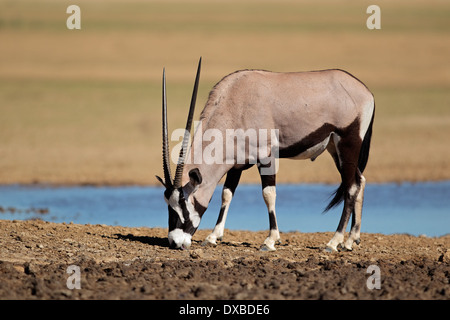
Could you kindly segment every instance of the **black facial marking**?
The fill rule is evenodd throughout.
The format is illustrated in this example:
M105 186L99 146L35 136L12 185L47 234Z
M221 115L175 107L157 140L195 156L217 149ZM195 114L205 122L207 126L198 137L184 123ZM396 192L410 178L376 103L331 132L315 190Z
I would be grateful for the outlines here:
M166 189L164 192L164 196L166 199L170 199L171 196L173 192L173 189Z
M169 231L171 231L177 228L182 228L182 224L177 212L169 205L168 207L169 219L168 223L169 227Z
M184 197L184 194L181 188L179 190L179 198L178 203L182 211L183 217L185 221L185 224L188 220L189 222L189 212L186 205L186 201Z
M183 193L182 189L180 187L179 192L179 196L178 205L181 210L184 220L184 224L181 220L177 212L170 205L168 206L169 216L169 232L177 228L182 230L186 233L193 235L197 229L197 228L193 226L192 222L189 216L190 214L187 208L186 204L186 200ZM194 197L194 207L196 211L200 214L200 217L206 209L197 202ZM170 193L165 194L166 197L171 195L173 191L170 191Z

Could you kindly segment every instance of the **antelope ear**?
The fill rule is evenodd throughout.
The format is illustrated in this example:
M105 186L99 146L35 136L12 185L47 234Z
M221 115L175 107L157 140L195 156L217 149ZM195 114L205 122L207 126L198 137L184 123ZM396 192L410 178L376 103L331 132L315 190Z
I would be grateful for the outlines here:
M189 171L190 182L194 189L200 184L202 183L202 176L198 168L195 168Z
M163 180L161 180L163 179L158 176L155 176L160 183L165 187L167 188Z

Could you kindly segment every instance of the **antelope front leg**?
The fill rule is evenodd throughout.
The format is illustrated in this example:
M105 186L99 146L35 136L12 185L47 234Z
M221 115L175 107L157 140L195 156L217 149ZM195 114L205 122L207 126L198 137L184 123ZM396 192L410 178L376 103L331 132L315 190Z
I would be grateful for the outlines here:
M226 218L227 218L228 211L233 195L230 189L224 187L222 193L222 204L217 222L211 234L208 235L202 244L203 245L217 245L216 240L222 240L224 232Z
M263 189L263 196L269 211L269 219L270 227L269 236L265 240L261 248L262 251L275 251L275 244L280 242L280 236L279 231L277 225L275 209L275 205L276 193L275 186L268 186Z
M202 245L217 245L216 240L222 240L224 232L225 224L228 212L229 207L235 191L239 182L242 172L242 170L231 169L227 174L222 193L222 203L218 219L214 228L211 234L209 234L203 242Z
M275 176L269 176L261 175L262 182L263 188L263 197L268 209L269 217L270 230L269 235L265 240L261 248L262 251L275 251L275 244L280 242L280 236L277 224L275 209L276 192L275 181Z

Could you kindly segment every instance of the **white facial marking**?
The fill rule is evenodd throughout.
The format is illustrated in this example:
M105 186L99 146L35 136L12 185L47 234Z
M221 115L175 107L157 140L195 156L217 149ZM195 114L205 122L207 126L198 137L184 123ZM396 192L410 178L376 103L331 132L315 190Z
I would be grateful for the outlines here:
M196 228L199 226L200 222L201 219L199 214L196 211L191 201L187 201L186 206L189 212L189 218L192 223L193 227Z
M183 213L179 205L179 192L178 190L174 190L171 195L167 202L170 207L176 211L182 223L184 223L184 220Z

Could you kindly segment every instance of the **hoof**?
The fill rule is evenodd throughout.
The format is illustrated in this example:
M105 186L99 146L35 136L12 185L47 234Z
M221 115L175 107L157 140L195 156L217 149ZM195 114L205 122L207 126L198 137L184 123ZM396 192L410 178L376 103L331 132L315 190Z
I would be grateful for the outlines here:
M361 239L359 238L355 240L355 242L358 246L361 242Z
M342 246L342 250L345 251L353 251L352 247L353 243L353 241L349 240L345 243L346 244Z
M336 250L338 249L334 248L327 246L324 250L324 252L329 253L333 253L338 251Z
M212 242L208 240L204 240L201 245L204 247L211 246L209 247L213 247L217 246L217 243L216 242Z
M272 248L265 244L263 244L260 249L260 251L276 251L275 247L272 247Z

